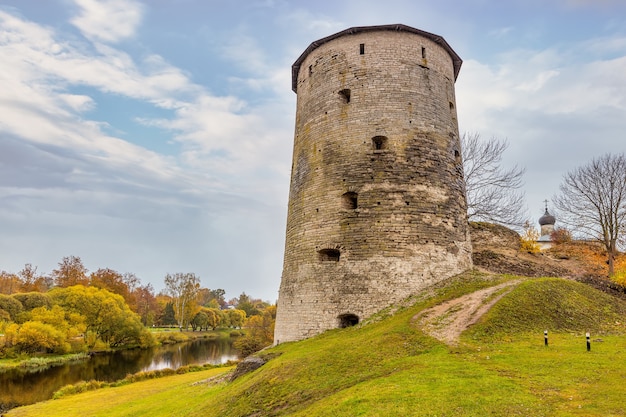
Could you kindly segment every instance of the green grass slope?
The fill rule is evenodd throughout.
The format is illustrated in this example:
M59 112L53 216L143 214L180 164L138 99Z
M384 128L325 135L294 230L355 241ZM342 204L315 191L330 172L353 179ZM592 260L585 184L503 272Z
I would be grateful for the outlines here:
M205 382L191 385L207 377L202 373L158 379L159 392L146 393L142 385L133 384L113 389L109 388L12 410L8 416L84 416L88 415L125 416L334 416L611 416L626 415L626 331L622 321L626 316L626 304L581 284L559 279L528 279L501 299L483 319L464 334L459 347L450 347L430 337L419 329L414 318L420 311L436 304L514 278L507 276L492 277L472 272L460 276L396 309L381 313L368 323L351 328L330 331L309 340L279 345L262 353L272 358L263 367L230 383ZM85 407L94 403L106 404L122 397L127 399L92 415ZM584 334L588 330L594 335L591 352L587 352ZM550 329L550 346L543 346L543 331Z
M625 328L623 324L626 319L626 305L623 301L581 283L555 278L545 278L537 280L529 280L522 283L490 309L482 318L481 322L466 332L466 337L477 339L508 337L522 333L541 334L544 330L577 334L607 334L623 332Z

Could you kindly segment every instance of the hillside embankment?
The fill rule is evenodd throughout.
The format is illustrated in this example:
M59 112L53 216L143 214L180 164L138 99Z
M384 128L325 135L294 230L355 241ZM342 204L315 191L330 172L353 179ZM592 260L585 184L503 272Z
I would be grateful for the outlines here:
M132 415L249 417L282 416L483 416L626 416L626 368L615 365L626 363L626 302L575 280L594 279L575 259L558 259L546 254L519 253L512 236L474 244L477 268L442 282L354 327L332 330L306 340L278 345L257 354L264 364L259 368L232 380L229 371L214 370L98 390L12 410L7 416L128 416ZM588 331L592 334L591 351L586 350L585 335ZM550 345L544 345L544 329L549 331ZM560 274L565 278L541 278Z

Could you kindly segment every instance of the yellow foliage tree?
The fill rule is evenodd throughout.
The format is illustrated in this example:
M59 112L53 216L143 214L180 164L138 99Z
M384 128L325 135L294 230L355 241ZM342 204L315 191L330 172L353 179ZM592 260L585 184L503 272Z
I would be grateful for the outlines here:
M276 306L269 306L258 315L251 316L246 322L245 327L246 331L246 335L234 342L234 347L240 351L242 355L246 356L272 344L274 332Z
M526 223L524 228L524 232L521 237L521 243L520 250L530 253L537 253L541 250L537 242L538 238L539 240L540 235L536 228L532 226L528 223Z
M37 321L26 321L19 329L15 342L16 347L23 352L31 354L40 352L51 353L67 353L71 349L70 344L66 341L66 337L63 332L55 328L54 326Z

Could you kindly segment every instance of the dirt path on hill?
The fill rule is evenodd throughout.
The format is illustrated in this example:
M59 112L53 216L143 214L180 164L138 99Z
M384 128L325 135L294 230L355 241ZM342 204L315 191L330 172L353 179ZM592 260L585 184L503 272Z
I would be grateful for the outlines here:
M414 317L420 328L433 337L450 345L456 345L462 332L470 326L478 321L482 315L486 313L494 304L521 282L521 280L514 280L474 292L463 296L456 299L450 300L425 310Z

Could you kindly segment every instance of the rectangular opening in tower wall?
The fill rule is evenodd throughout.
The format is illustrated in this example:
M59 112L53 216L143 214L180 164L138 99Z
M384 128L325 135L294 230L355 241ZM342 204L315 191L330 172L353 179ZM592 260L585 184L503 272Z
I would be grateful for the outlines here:
M343 99L345 103L350 103L351 91L350 89L344 89L340 91L339 90L339 94Z
M365 44L361 43L359 47L360 47L360 55L364 55L365 51Z
M340 251L337 249L322 249L318 251L318 257L320 261L325 262L330 261L334 262L338 262L340 258Z

